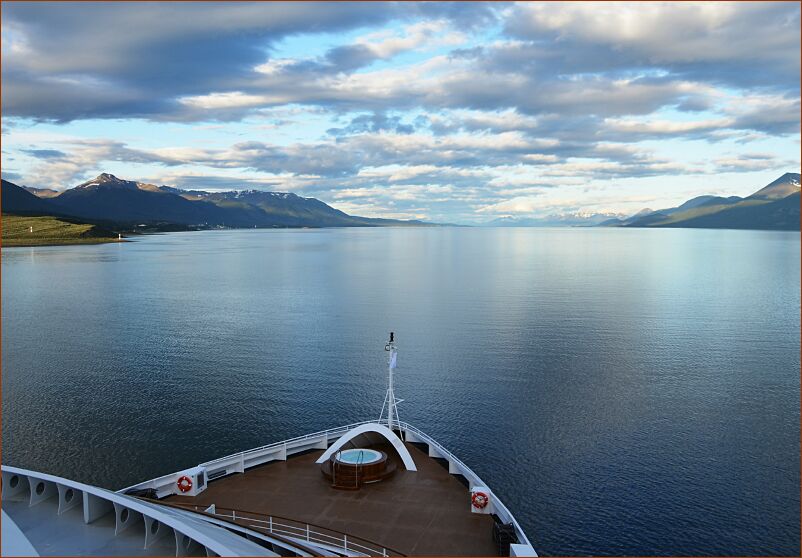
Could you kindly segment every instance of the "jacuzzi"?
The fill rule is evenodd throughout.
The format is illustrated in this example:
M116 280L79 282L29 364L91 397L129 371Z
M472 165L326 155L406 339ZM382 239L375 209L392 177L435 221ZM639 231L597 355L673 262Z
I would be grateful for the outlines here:
M355 449L348 449L337 453L335 459L340 463L354 465L364 465L378 462L386 455L382 452L370 449L357 448Z

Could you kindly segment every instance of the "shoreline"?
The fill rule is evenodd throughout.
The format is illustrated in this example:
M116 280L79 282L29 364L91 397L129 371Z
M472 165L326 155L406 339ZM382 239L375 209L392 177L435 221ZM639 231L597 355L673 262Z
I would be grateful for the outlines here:
M29 247L52 246L85 245L93 245L111 243L115 243L130 242L127 238L123 237L122 239L114 238L94 238L78 239L70 238L60 239L40 240L29 242L17 242L18 239L3 239L0 242L0 248L18 248Z

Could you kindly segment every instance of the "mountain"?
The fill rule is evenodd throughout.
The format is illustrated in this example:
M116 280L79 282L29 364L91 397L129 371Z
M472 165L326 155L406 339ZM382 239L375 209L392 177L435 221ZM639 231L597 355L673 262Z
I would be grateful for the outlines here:
M645 208L628 217L622 218L617 216L598 223L598 226L612 227L623 226L636 220L654 213L653 209Z
M650 208L644 208L627 218L629 220L636 219L653 213L655 211Z
M544 217L530 218L512 217L508 216L495 219L486 224L485 226L498 227L557 227L570 226L574 227L579 226L605 226L604 222L621 222L620 215L609 213L589 213L577 212L575 213L570 213L550 215Z
M787 173L760 190L748 197L751 199L775 200L784 198L800 191L800 174L796 173Z
M36 188L34 187L22 186L25 190L35 195L40 198L49 198L57 196L60 192L56 190L52 189Z
M3 181L3 211L7 213L35 213L78 218L88 222L107 224L113 223L123 227L139 227L144 225L150 229L233 227L295 227L427 225L419 221L403 221L387 219L375 219L352 216L331 207L317 199L301 197L291 193L264 192L254 190L221 192L185 191L174 188L120 179L111 174L103 173L97 177L52 197L40 198L20 187Z
M254 190L248 190L206 194L199 198L224 208L263 213L262 218L267 219L276 224L291 226L299 222L317 223L317 226L350 226L354 224L355 218L324 203L314 198L304 198L292 193L267 192ZM193 191L192 196L200 194Z
M146 188L140 188L137 182L120 179L112 175L103 173L94 179L67 190L49 200L58 213L96 221L136 224L159 222L183 225L199 225L223 223L225 219L225 212L213 204L189 201L180 196Z
M0 193L0 207L4 213L15 213L23 215L45 215L49 213L51 209L50 204L45 200L41 199L24 188L2 179Z
M678 207L663 209L631 221L622 223L618 226L643 227L669 227L783 230L800 230L800 173L787 173L746 198L739 197L701 196L689 200Z
M676 227L706 228L751 229L776 230L800 230L800 192L798 191L783 198L770 200L766 203L750 203L746 201L712 213L686 218L681 221L657 226Z

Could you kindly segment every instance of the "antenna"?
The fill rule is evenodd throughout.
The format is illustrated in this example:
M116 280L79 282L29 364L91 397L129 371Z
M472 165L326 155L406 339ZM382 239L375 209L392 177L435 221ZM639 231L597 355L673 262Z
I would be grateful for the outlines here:
M382 422L384 415L385 407L387 410L387 426L392 432L397 428L400 433L401 431L400 423L398 419L398 415L397 404L403 401L402 399L397 399L394 394L393 373L397 363L397 349L394 338L394 332L390 332L390 339L385 345L384 350L389 352L388 363L388 387L378 422Z

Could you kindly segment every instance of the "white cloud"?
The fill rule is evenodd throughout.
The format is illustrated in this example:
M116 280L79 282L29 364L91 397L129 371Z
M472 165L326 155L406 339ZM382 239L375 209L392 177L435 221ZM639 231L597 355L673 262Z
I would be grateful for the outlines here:
M480 8L493 17L477 19L454 16L455 4L373 4L362 6L280 4L203 5L190 10L179 4L101 5L12 3L3 5L3 116L26 117L10 130L6 125L4 164L10 159L27 183L64 187L111 165L192 187L226 188L247 185L302 192L352 203L355 213L472 216L474 207L514 212L543 211L589 203L611 207L616 197L634 204L633 196L614 192L626 180L662 177L666 184L719 172L748 174L774 171L797 160L799 124L799 6L791 3L713 3L526 3L516 6L458 5L460 12ZM192 135L170 133L148 121L172 121L171 130L195 122ZM106 119L109 140L96 138L97 124L82 124L87 119ZM594 198L590 193L600 185L612 188L609 197ZM61 128L36 124L40 120L74 121ZM306 57L294 42L318 54ZM756 157L751 151L766 151L770 157Z
M780 60L787 63L799 60L799 10L770 3L710 2L607 2L592 3L576 2L543 3L524 2L511 13L508 25L520 34L554 33L560 42L580 41L610 47L613 51L638 50L645 59L656 65L663 63L744 60Z
M374 32L357 38L355 43L366 47L381 59L388 59L402 52L413 50L431 50L443 46L454 46L462 44L468 39L463 33L450 30L450 23L445 20L437 20L435 21L425 21L405 26L400 34L389 31Z
M255 107L265 104L270 101L266 96L258 95L251 95L238 91L227 92L211 93L206 95L196 96L182 97L177 100L182 104L190 107L207 110L232 108Z

